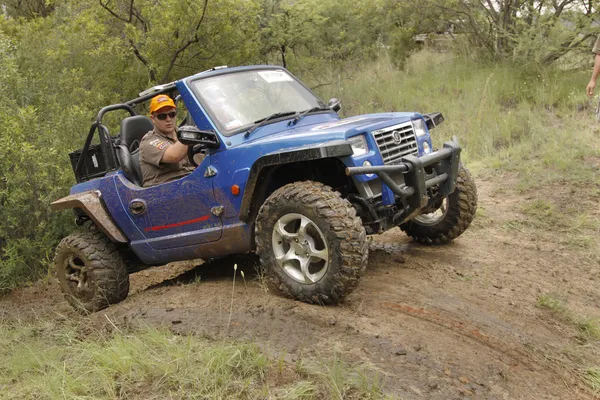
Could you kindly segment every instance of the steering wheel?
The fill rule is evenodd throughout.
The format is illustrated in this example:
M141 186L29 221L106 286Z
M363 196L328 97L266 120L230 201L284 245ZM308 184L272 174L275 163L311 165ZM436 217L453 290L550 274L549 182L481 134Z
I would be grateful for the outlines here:
M198 167L198 164L194 161L194 156L202 151L204 147L201 145L195 144L197 145L194 145L188 146L188 159L190 162L194 167Z

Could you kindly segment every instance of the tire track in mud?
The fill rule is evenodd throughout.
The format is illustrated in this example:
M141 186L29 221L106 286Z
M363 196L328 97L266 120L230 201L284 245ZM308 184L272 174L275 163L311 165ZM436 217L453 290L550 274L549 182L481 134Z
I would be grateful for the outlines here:
M554 398L588 398L589 394L581 381L580 371L565 366L569 363L554 353L561 350L541 340L543 337L527 330L526 325L515 324L514 318L507 318L506 310L491 311L468 301L480 296L463 295L456 291L457 285L446 286L444 282L449 282L445 272L468 271L472 261L461 256L459 249L443 247L431 246L422 247L404 242L396 244L404 238L396 233L389 233L391 235L370 243L370 250L376 254L377 265L381 272L388 274L387 270L400 259L408 264L401 267L406 273L396 282L410 282L403 290L386 292L386 296L374 296L372 304L390 316L400 314L442 329L440 335L446 337L443 341L449 344L454 340L442 332L446 330L462 340L454 339L456 346L466 348L470 342L488 350L488 354L501 364L510 368L512 377L521 381L521 385L513 386L512 390L529 386L532 381L543 382L547 379L556 383L548 393L559 393L566 389L567 395L561 395ZM429 284L430 272L422 275L418 272L424 267L429 271L435 271L436 280L434 284ZM496 289L503 289L491 283L492 292L486 292L487 299L493 303ZM438 268L432 269L422 263L432 259ZM473 239L467 237L462 240L468 248ZM522 391L516 398L529 398ZM419 261L415 263L419 268L415 268L413 259L416 254ZM396 294L396 302L388 294ZM372 283L370 289L376 288L377 282ZM431 335L427 340L432 340L436 335ZM417 301L404 302L410 298ZM483 363L485 357L479 357ZM510 307L515 306L511 300ZM511 391L513 396L517 393Z
M500 355L508 356L514 360L516 364L510 366L514 366L519 363L522 364L532 371L535 371L530 354L519 350L512 345L496 336L492 336L483 332L476 325L463 320L459 320L444 316L442 313L417 306L386 301L379 304L381 308L388 311L399 312L405 315L442 327L485 346L496 352ZM404 263L406 254L410 247L408 244L402 244L390 243L377 240L372 240L369 244L369 252L382 252L384 263L386 257L393 255L396 259L400 258ZM429 250L437 247L433 247L428 246ZM429 253L422 252L422 256Z
M439 313L422 308L412 307L408 305L388 302L381 303L382 309L401 313L408 316L440 326L468 339L472 340L489 348L500 355L512 358L516 364L510 364L511 367L515 367L520 364L525 366L531 371L536 371L533 363L527 359L532 357L527 353L518 350L498 338L482 332L479 328L466 322L444 317Z

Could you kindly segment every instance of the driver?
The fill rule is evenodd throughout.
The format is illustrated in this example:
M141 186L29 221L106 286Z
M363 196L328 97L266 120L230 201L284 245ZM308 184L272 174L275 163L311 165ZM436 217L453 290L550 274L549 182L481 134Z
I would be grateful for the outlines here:
M154 126L153 130L148 132L142 139L140 143L140 163L144 188L178 179L190 173L195 168L188 159L188 146L184 145L177 140L176 121L177 110L174 102L168 95L162 94L152 98L150 105L150 118Z

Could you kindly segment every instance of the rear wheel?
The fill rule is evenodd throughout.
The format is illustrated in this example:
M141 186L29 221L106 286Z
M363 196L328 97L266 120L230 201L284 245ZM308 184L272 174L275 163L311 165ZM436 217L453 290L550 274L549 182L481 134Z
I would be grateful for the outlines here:
M121 301L127 297L129 286L129 278L125 264L120 256L117 247L100 231L85 230L71 235L63 239L57 247L54 262L61 288L68 302L77 310L81 312L94 312Z
M256 238L257 252L273 286L288 296L309 303L336 304L354 290L366 268L368 253L365 230L352 205L329 187L317 182L305 181L287 185L274 192L265 202L259 211L256 222Z
M433 212L419 215L412 220L400 225L400 228L415 240L424 244L443 244L451 241L463 233L469 226L475 215L477 207L477 191L476 186L468 170L461 166L458 174L455 191L444 198L439 207Z

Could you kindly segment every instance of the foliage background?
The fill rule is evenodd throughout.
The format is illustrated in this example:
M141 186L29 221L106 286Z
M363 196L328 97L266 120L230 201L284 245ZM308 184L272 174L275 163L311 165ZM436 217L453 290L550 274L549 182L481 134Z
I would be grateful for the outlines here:
M72 229L71 214L50 212L49 203L67 194L74 180L67 153L81 147L92 120L102 106L127 100L149 86L178 79L217 65L282 64L315 88L324 97L341 97L347 114L396 110L443 111L448 121L443 135L458 134L466 145L465 157L494 169L520 168L525 177L538 167L546 181L561 179L573 168L583 168L576 162L598 151L593 138L573 134L589 121L590 104L582 93L591 69L591 44L600 30L595 19L600 2L591 0L470 2L458 0L339 0L331 3L313 0L0 0L0 183L0 291L10 289L47 272L55 244ZM579 179L595 179L593 171L582 170ZM415 35L422 35L426 44L414 40Z

